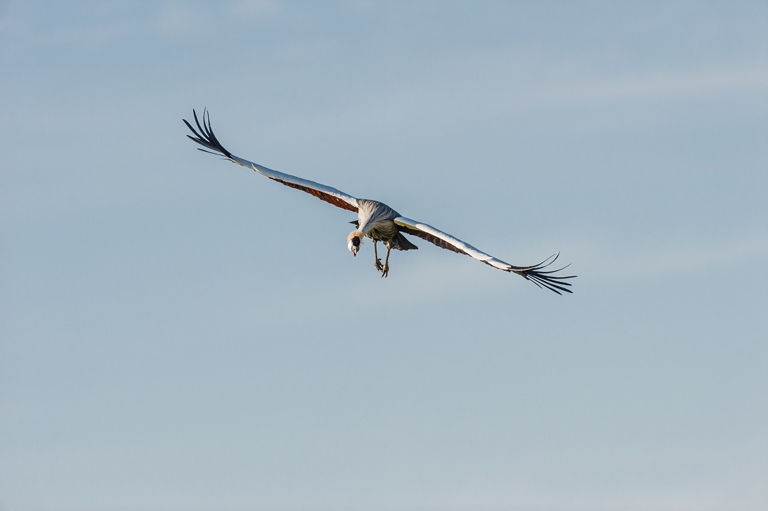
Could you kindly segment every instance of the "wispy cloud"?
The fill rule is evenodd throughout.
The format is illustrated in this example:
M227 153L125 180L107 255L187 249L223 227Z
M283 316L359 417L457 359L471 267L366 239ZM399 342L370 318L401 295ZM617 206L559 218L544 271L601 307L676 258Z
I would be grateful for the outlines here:
M658 67L643 69L615 70L603 62L559 60L550 56L511 52L503 55L467 55L413 69L407 81L399 82L371 80L368 86L351 89L341 105L337 101L329 111L320 105L315 119L310 112L304 112L300 127L289 119L285 129L315 132L335 122L348 127L363 122L369 129L373 119L380 128L401 130L404 123L412 125L421 121L438 124L441 119L473 119L552 107L561 108L597 107L617 105L636 108L684 99L706 100L731 95L768 95L768 68L762 62L716 63L685 69Z
M578 263L578 271L591 274L591 279L608 280L635 280L649 278L660 278L684 274L733 271L735 267L744 269L752 265L764 264L768 258L768 234L759 234L739 239L708 243L684 241L673 245L649 247L629 247L625 245L620 249L605 242L575 242L568 245L572 248L569 253Z
M615 77L600 77L585 79L577 79L570 83L547 87L539 91L530 91L524 100L531 100L535 102L577 105L642 100L660 100L681 97L701 97L710 95L746 92L768 92L768 68L760 66L728 66L724 65L702 69L682 70L651 70L641 73ZM510 104L519 103L519 99L510 99Z
M475 109L485 106L487 111L512 110L553 105L564 106L602 105L606 104L672 100L680 98L703 98L727 94L750 93L768 93L768 67L759 62L734 64L722 63L684 69L658 67L618 71L600 62L584 61L560 61L546 56L518 55L513 53L505 56L481 57L475 62L454 62L449 66L443 64L428 72L414 90L421 98L413 104L440 103L454 105L464 103Z
M239 16L254 17L259 17L272 15L280 11L281 7L275 0L241 0L236 2L231 6L230 11L234 14Z

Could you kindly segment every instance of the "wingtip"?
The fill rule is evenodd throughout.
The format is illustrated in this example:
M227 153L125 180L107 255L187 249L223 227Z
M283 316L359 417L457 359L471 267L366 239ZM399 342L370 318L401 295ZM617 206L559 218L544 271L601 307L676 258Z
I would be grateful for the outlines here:
M560 254L559 252L536 264L526 267L517 267L511 266L507 271L513 272L536 284L540 288L544 288L559 294L565 293L574 294L570 287L573 285L565 280L576 278L576 275L570 275L564 276L555 274L570 266L570 264L558 269L550 270L544 270L553 264L558 258Z
M205 152L213 152L212 154L220 155L231 160L231 153L219 142L212 129L210 119L210 115L205 107L202 116L202 124L194 108L193 110L193 118L197 129L189 122L185 119L181 119L195 136L186 135L198 144L210 150L208 151L201 149Z

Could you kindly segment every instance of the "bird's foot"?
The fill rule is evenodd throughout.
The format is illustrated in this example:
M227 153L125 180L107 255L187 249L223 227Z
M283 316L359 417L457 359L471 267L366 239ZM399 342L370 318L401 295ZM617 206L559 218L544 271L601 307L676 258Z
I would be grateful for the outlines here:
M382 271L383 269L383 267L379 258L376 258L375 261L375 266L378 271Z
M381 269L380 271L382 272L381 278L386 278L388 275L389 269L389 265L387 264L385 264Z

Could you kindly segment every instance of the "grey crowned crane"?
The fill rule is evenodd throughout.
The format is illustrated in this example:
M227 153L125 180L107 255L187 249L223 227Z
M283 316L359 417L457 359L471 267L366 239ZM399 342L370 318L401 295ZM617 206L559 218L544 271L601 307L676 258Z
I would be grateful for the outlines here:
M388 206L378 201L357 198L331 187L272 170L234 155L224 148L212 131L208 113L204 110L202 126L193 110L194 119L197 129L186 120L184 122L194 135L186 135L203 147L198 149L204 152L221 156L282 184L308 193L337 207L357 213L356 228L348 237L348 248L356 257L365 236L373 241L375 265L383 277L387 277L389 272L389 258L391 249L410 250L418 248L406 238L404 234L416 236L447 250L467 255L498 269L517 274L539 286L560 294L564 292L571 293L569 280L576 275L565 276L555 275L565 268L548 269L560 254L553 255L538 264L527 266L514 266L483 252L468 244L427 224L404 217ZM377 244L380 240L388 249L383 265L377 254Z

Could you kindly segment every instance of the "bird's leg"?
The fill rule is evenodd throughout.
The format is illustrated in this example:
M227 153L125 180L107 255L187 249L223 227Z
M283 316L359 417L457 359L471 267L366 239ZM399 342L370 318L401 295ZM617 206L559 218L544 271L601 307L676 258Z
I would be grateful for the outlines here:
M382 269L381 270L382 274L382 278L384 278L388 276L389 269L388 262L389 257L391 248L391 244L387 242L387 252L384 265Z
M383 267L379 258L378 259L377 250L377 241L373 240L374 251L375 255L375 266L377 270L382 271Z

